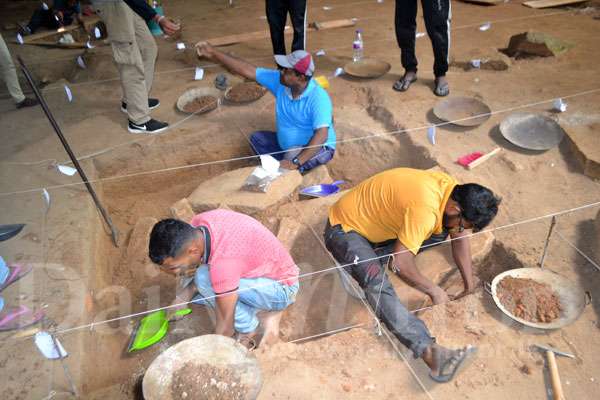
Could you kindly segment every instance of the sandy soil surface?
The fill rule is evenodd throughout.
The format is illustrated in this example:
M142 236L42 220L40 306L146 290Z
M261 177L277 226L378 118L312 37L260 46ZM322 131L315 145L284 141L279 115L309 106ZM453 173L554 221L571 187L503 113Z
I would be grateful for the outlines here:
M120 248L115 248L87 193L77 178L59 174L54 166L68 159L40 109L15 110L4 89L0 88L0 121L3 140L0 150L0 223L28 223L20 237L0 244L1 255L8 261L32 262L36 268L31 277L1 293L9 303L43 307L61 329L84 327L58 335L70 354L65 362L83 398L127 399L136 397L140 378L153 357L176 341L212 330L212 314L195 305L192 316L175 324L165 342L135 355L123 353L136 320L125 316L171 303L174 293L174 282L157 273L144 255L141 220L168 217L170 205L190 194L202 182L224 172L256 163L246 139L255 130L274 129L273 98L267 94L252 104L221 107L204 115L187 117L174 109L178 97L187 89L210 85L223 69L208 62L192 60L186 52L177 51L173 42L158 38L159 54L153 92L163 103L152 115L177 125L166 134L154 137L139 137L126 133L126 119L119 109L120 87L108 45L84 51L9 45L14 56L22 55L37 80L46 82L44 96L91 180L102 179L93 183L120 233ZM492 253L478 265L477 276L484 283L508 268L534 266L540 258L550 219L520 222L600 200L598 183L585 176L566 137L559 147L545 152L525 151L507 143L497 126L513 108L557 117L563 123L597 127L600 120L598 76L597 2L586 2L582 7L533 10L514 1L490 8L453 1L451 68L448 74L452 95L473 96L486 102L495 114L478 128L438 127L435 146L428 141L425 127L438 121L430 110L438 100L431 92L433 58L427 37L417 39L420 78L405 95L390 90L402 72L393 31L393 3L321 1L311 2L307 19L320 21L356 17L364 33L366 54L391 63L392 71L375 81L342 77L330 79L339 146L328 169L332 179L345 179L348 188L373 174L392 167L430 168L437 165L463 181L475 181L489 186L503 197ZM567 398L593 399L598 386L598 329L600 272L556 234L551 243L548 265L592 293L594 300L575 324L555 332L526 331L503 317L482 291L462 301L423 312L423 317L440 343L454 347L472 343L481 347L477 361L454 383L438 387L429 382L424 368L418 361L410 364L433 398L544 398L549 383L540 355L528 351L528 345L539 341L576 354L578 360L558 359ZM335 271L305 278L306 296L291 308L282 323L282 339L293 340L357 324L361 328L309 342L287 343L258 353L266 380L261 398L429 398L388 340L374 334L373 322L363 304L344 293ZM37 351L28 331L22 337L0 334L1 399L33 399L70 397L64 393L70 387L59 362L46 360ZM183 20L183 41L189 45L203 39L267 28L262 0L238 1L233 9L222 2L177 1L166 2L166 13ZM499 53L512 35L530 30L549 33L576 46L557 58L511 60ZM317 238L321 228L313 214L289 211L285 216L305 226L289 247L294 259L310 273L333 265ZM325 49L325 56L316 57L317 73L328 76L349 61L353 31L349 28L310 33L307 43L309 50ZM596 207L559 217L557 231L594 261L600 259ZM229 51L267 67L274 66L268 39L226 47ZM471 172L455 163L458 157L475 151L488 152L498 145L503 152ZM0 23L25 19L37 1L3 3L0 13ZM507 70L464 70L463 64L474 58L504 60ZM282 221L276 208L256 216L277 234ZM440 277L450 293L461 289L457 271ZM560 116L551 113L549 100L562 96L570 107ZM47 214L40 188L47 188L53 202ZM196 64L205 67L204 81L193 81ZM75 57L81 54L88 67L85 71L76 66ZM75 101L67 102L63 85L69 85ZM15 32L4 30L2 35L9 43ZM491 21L490 30L480 32L479 25ZM418 31L425 31L419 16ZM124 316L107 324L100 322Z

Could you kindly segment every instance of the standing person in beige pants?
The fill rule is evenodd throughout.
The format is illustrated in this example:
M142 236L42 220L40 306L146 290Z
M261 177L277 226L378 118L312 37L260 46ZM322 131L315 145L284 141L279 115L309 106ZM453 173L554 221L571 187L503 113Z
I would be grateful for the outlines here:
M2 71L3 79L11 96L14 100L18 109L26 107L30 107L38 104L37 100L25 97L21 89L16 72L16 69L12 60L10 53L2 36L0 34L0 67Z
M157 54L157 47L147 25L146 21L155 20L167 34L174 34L180 27L164 17L159 15L143 0L93 0L93 6L106 25L113 52L113 57L119 72L123 93L121 110L128 114L128 131L134 133L157 134L167 129L168 124L151 118L150 110L158 107L160 103L158 99L148 97L152 86L155 62Z

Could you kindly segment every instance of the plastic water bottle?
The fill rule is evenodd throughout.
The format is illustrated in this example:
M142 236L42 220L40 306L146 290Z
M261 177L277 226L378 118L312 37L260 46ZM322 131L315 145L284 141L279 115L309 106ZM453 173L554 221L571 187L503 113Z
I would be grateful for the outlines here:
M360 29L356 30L355 38L353 42L353 61L355 62L360 61L363 57L363 53L364 45L362 37L362 31L363 30Z

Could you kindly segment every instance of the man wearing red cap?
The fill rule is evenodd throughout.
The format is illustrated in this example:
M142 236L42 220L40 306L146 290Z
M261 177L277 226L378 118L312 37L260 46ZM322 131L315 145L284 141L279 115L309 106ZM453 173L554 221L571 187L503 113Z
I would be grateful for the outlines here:
M262 68L217 50L208 43L204 42L197 45L198 55L217 61L233 72L246 78L254 80L269 90L275 97L276 132L270 131L259 131L252 134L250 141L255 153L260 155L269 154L280 161L283 168L290 169L298 169L300 173L304 173L319 165L327 163L334 157L336 137L333 122L333 112L331 99L325 90L313 80L314 64L311 55L303 50L298 50L288 55L275 55L275 61L280 66L281 71Z

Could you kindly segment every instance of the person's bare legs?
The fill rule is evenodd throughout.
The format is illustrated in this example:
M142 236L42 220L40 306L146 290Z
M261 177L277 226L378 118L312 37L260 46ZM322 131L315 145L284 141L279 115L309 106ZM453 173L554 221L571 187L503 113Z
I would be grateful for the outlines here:
M261 321L261 325L263 329L263 335L260 341L259 346L261 347L270 346L280 341L279 332L280 322L284 311L266 311L264 312L260 312L258 316Z

